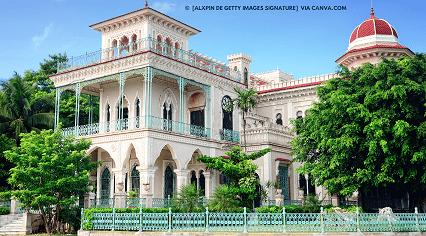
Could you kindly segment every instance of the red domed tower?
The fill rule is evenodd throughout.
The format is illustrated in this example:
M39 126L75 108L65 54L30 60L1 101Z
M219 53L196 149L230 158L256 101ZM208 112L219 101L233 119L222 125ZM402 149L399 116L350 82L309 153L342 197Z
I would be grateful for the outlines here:
M336 60L337 64L342 64L352 70L360 66L364 63L369 63L376 65L381 61L380 57L382 56L386 58L394 58L396 59L402 56L407 56L411 57L415 54L410 49L400 44L396 30L387 21L378 18L374 16L373 8L371 8L371 14L370 18L366 20L356 27L352 33L349 42L349 47L345 54Z

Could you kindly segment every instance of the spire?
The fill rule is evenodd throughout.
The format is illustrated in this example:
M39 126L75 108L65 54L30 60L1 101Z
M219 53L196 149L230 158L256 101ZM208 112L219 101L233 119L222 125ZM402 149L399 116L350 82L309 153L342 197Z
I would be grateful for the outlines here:
M148 1L146 0L145 7L146 8L148 8Z
M373 7L371 7L371 14L370 18L375 18L374 12L373 11Z

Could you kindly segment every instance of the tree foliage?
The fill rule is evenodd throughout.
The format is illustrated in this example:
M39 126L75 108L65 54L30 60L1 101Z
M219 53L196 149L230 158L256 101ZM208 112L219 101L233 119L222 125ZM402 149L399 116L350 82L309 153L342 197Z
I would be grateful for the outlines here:
M313 108L308 110L305 118L294 120L293 124L298 135L292 143L296 161L303 162L303 166L297 169L302 173L311 173L317 184L327 187L329 193L336 193L347 196L359 189L366 191L373 187L387 187L395 197L410 192L410 210L426 196L426 60L424 54L418 54L411 58L401 58L397 61L385 59L376 66L366 64L352 72L345 68L341 70L341 78L332 79L317 87L319 101L313 104Z
M12 149L13 145L13 140L12 140L8 138L4 134L0 134L0 191L5 190L9 187L6 181L6 178L4 178L8 176L9 169L13 167L12 163L11 163L5 158L4 153L6 151Z
M54 121L54 114L50 112L48 113L42 113L34 112L34 105L49 102L47 98L41 98L38 100L32 100L32 95L36 89L36 84L27 83L24 79L15 72L14 77L6 81L1 84L2 90L0 94L0 115L3 117L4 123L2 124L11 135L17 141L17 145L19 145L19 134L34 131L32 130L38 131L43 128L52 128Z
M257 103L256 99L252 98L258 95L254 90L253 88L248 89L244 90L241 90L237 88L234 88L234 90L237 94L236 98L231 99L231 104L229 104L226 108L226 109L231 110L234 106L239 109L243 111L242 115L243 119L243 126L244 146L246 152L246 131L245 133L246 125L246 121L245 116L247 112L251 109L256 107Z
M197 158L198 161L204 162L206 167L220 171L229 178L230 186L233 193L241 198L241 206L250 207L254 198L258 195L255 190L259 182L255 175L255 170L259 167L251 161L261 157L272 150L269 148L253 153L249 155L242 151L240 146L236 146L231 148L230 152L225 152L229 159L222 157L209 157L205 155L202 155Z
M41 211L44 224L48 233L53 233L57 232L58 223L61 217L62 210L66 209L75 204L77 200L76 196L81 196L89 191L87 186L91 183L89 177L90 171L96 169L99 163L90 163L90 157L85 155L86 150L90 145L90 140L82 139L78 140L73 137L63 137L60 132L53 133L51 130L44 130L39 133L33 132L26 134L21 134L21 146L5 152L6 158L16 166L10 170L11 175L8 181L15 189L1 194L1 197L7 199L13 196L17 199L25 206L30 206Z
M201 202L203 195L202 191L201 189L197 189L197 187L194 182L193 184L187 183L189 184L182 185L179 191L174 194L173 203L174 203L176 207L180 207L182 208L184 212L194 212L195 207L196 208L204 208L202 202Z

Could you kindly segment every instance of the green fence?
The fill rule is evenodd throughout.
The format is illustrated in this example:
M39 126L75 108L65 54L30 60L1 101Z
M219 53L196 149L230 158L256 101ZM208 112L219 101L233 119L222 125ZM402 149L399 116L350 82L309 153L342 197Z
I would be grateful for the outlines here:
M225 213L209 212L207 207L206 213L173 213L169 207L169 213L144 213L141 208L139 213L116 213L114 208L112 213L93 213L89 216L85 216L83 208L81 216L82 229L91 230L117 230L140 231L174 231L215 232L225 231L244 232L317 232L321 233L330 232L413 232L426 231L426 213L418 213L416 208L414 213L358 213L358 207L356 213L325 213L321 207L321 213L286 213L284 208L282 213L247 213L245 208L243 213Z

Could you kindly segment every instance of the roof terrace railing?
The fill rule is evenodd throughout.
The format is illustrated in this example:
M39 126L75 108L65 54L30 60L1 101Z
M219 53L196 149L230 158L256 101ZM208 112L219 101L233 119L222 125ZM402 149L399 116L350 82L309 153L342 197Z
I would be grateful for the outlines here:
M165 42L158 41L150 37L146 37L138 40L108 48L76 57L72 57L66 61L58 64L58 73L66 72L80 68L129 56L148 51L151 51L173 59L210 72L214 74L228 78L232 80L240 82L240 72L232 69L224 63L222 63L201 54L195 53L191 51L186 51L181 48L177 48L168 44Z

